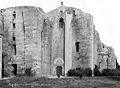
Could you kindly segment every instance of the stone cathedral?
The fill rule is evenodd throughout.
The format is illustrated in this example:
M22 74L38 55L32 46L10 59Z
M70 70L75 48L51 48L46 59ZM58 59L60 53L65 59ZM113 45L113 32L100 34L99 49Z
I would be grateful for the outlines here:
M82 68L89 68L94 69L95 65L99 66L100 71L101 70L107 68L111 69L115 69L116 67L116 61L117 59L114 53L113 47L109 47L102 43L100 39L99 34L95 29L95 25L93 23L93 16L78 9L71 7L67 7L62 4L61 2L61 6L47 13L45 13L42 9L38 7L28 6L24 6L12 7L0 10L0 76L2 75L3 69L9 66L13 66L16 73L16 74L21 73L22 73L24 68L31 68L35 71L37 76L52 76L56 75L56 69L61 67L62 71L62 75L66 75L66 74L69 69Z

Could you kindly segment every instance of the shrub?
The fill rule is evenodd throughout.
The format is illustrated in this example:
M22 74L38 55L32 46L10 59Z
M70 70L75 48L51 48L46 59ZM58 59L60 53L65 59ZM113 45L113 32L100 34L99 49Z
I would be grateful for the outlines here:
M92 72L91 68L85 68L84 71L85 76L92 76Z
M10 72L9 72L5 70L4 69L3 77L10 77Z
M102 72L102 76L109 76L110 74L110 69L103 69Z
M97 65L95 65L94 72L94 76L101 76L101 71L100 73L99 69Z
M79 68L75 68L77 69L71 69L67 72L67 76L74 76L82 78L80 77L84 76L91 76L92 74L92 70L89 68L83 68L85 69Z
M102 74L102 76L120 76L120 69L103 69Z
M117 74L115 75L120 76L120 69L113 69L113 71Z
M4 68L3 77L9 77L13 75L12 70L13 72L13 67L11 66L5 66Z
M25 76L34 76L34 75L31 69L32 69L31 66L30 68L26 68L25 71Z
M76 68L75 71L76 72L75 76L78 76L82 74L83 73L83 69L79 68Z
M67 72L67 76L76 76L76 70L75 69L71 69Z

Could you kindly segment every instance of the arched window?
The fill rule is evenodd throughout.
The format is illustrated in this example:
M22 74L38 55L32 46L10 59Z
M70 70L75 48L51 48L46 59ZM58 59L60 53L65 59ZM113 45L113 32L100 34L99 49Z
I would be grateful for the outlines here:
M17 12L13 11L13 17L16 18L16 13Z
M59 23L59 28L64 28L65 25L64 20L63 18L60 18Z

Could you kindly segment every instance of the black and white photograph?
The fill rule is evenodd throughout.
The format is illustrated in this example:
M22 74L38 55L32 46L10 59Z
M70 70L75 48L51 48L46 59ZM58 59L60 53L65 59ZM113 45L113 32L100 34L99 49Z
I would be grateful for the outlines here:
M0 88L120 88L120 28L120 0L0 0Z

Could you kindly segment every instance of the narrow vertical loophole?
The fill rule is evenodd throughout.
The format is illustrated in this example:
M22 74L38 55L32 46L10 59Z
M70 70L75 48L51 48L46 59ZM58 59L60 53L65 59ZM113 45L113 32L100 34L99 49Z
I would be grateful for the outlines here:
M14 46L14 52L16 56L16 45L14 43L13 48Z
M80 42L77 42L75 43L76 47L76 52L79 52L79 46Z
M16 38L13 32L13 37L12 38L14 42L13 46L14 50L14 54L16 55Z
M15 37L13 35L13 41L16 41Z
M16 26L16 25L17 24L13 23L13 27L15 30Z

